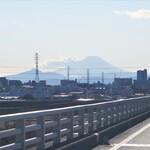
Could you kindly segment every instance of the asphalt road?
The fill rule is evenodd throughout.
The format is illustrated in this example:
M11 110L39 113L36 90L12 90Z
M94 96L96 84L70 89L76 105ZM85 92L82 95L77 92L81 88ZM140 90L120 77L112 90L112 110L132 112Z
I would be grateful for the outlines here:
M109 145L101 145L91 150L150 150L150 119L148 119L144 121L131 128L124 132L116 136L112 139L108 141Z

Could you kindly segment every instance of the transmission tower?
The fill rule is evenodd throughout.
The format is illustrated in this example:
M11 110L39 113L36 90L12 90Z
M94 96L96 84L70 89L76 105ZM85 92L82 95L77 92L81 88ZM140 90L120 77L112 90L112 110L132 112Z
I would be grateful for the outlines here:
M68 65L67 70L67 78L69 81L70 75L70 67Z
M89 76L90 72L88 67L87 72L87 83L89 86L89 79L90 81Z
M104 72L102 72L102 83L104 86Z
M102 90L104 87L104 72L102 72Z
M39 76L38 63L39 57L37 52L35 55L35 63L36 67L35 74L35 80L37 84L39 81Z

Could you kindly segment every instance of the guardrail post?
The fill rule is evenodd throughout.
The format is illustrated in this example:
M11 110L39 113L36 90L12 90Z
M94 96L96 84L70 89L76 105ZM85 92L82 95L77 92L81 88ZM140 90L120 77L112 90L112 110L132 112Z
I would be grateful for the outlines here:
M108 113L107 108L108 110L107 106L108 105L104 106L103 107L103 114L102 112L103 120L103 127L107 126L108 124Z
M101 109L102 108L98 107L96 109L97 114L98 112L97 117L97 122L98 120L97 128L98 130L101 129Z
M79 111L79 116L81 116L81 119L79 120L79 124L81 127L81 129L79 131L79 136L82 135L84 135L84 109L80 110Z
M123 104L121 104L119 105L118 106L118 115L119 113L118 120L121 121L122 120L123 114L122 106L120 106Z
M93 107L92 107L88 109L88 112L90 117L89 118L89 122L90 126L89 127L89 133L92 132L93 132L93 124L94 124L93 120L94 122L93 117Z
M101 113L101 125L100 125L102 129L105 125L105 123L106 119L105 121L106 116L105 115L105 111L103 107L102 106L100 111L101 111L100 115Z
M148 100L148 111L150 108L150 102L148 98L147 102Z
M146 111L147 103L146 99L144 99L144 111Z
M69 111L67 115L70 120L70 121L67 126L68 129L70 129L70 133L68 134L67 135L67 139L73 139L73 112L71 111L70 113Z
M23 119L18 119L20 120L16 120L16 127L17 129L21 129L21 133L16 135L16 143L20 143L21 145L21 146L20 150L25 150L25 120Z
M40 116L38 117L37 118L37 124L41 126L39 130L35 131L37 132L37 138L40 138L42 140L38 143L37 144L37 150L41 150L45 148L45 120L44 116Z
M130 104L128 102L127 107L128 110L127 111L127 117L129 118L131 114ZM139 111L139 110L138 109L138 111Z
M54 121L57 121L57 124L54 128L53 132L57 134L57 136L58 137L54 138L54 144L59 144L61 141L61 123L60 125L61 114L60 113L55 115L54 116Z
M123 119L125 120L127 116L127 107L125 103L123 103Z
M111 120L111 124L114 124L114 105L111 105L110 110Z
M109 105L107 109L107 114L108 118L107 125L111 125L113 121L111 120L113 120L113 116L114 112L113 111L113 107Z
M148 98L147 102L148 100L148 111L150 107L150 102Z
M118 106L114 105L113 110L113 124L115 124L118 120L118 118L117 107Z
M138 101L135 105L135 113L138 114Z
M135 114L134 102L132 102L132 108L133 112L132 116L136 115ZM142 104L141 102L142 106L144 105Z

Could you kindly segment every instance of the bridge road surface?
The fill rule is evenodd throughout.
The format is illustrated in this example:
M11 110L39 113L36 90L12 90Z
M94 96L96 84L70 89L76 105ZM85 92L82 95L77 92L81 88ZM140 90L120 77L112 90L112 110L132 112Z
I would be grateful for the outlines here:
M99 146L92 149L93 150L150 150L150 119L148 119L144 121L131 128L120 134L116 136L112 139L108 141L109 145L99 145Z

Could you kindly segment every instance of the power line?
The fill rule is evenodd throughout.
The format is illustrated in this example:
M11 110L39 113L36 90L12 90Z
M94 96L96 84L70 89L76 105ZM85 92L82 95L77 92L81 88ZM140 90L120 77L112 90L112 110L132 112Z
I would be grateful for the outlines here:
M114 69L118 70L123 69L129 69L136 68L134 69L139 68L150 68L150 66L133 66L131 67L128 66L124 67L116 67L118 68L114 67L95 67L97 68L91 67L92 68L88 67L90 69ZM12 69L10 68L15 69L15 68L18 69L32 69L35 67L26 67L20 66L22 67L16 66L0 66L0 68L8 68ZM65 70L67 68L65 67L39 67L38 65L39 68L44 70L45 69L61 69ZM71 67L71 69L78 69L76 70L81 69L88 69L85 67Z
M85 73L83 72L83 73L71 73L69 74L69 77L73 75L86 75L87 73ZM120 72L104 72L105 74L110 74L110 75L113 74L113 75L115 74L116 76L117 74L120 75ZM121 74L136 74L136 72L122 72ZM16 73L16 74L22 74L22 73L19 73L14 71L13 72L5 72L3 71L2 72L0 71L0 73L5 73L6 74L6 73ZM26 74L26 75L34 75L35 73L28 73L28 72L23 72L23 74ZM94 76L94 75L99 75L98 71L97 73L92 73L92 72L90 72L90 75L93 75ZM45 72L43 72L41 73L39 72L39 74L45 73ZM57 73L57 72L51 72L51 73ZM58 74L63 74L63 73L58 73ZM49 75L53 75L53 74L49 74ZM47 73L47 72L46 72ZM14 74L13 75L14 75Z

